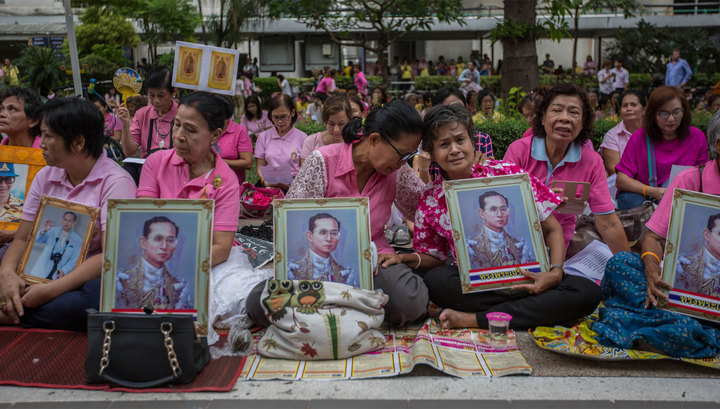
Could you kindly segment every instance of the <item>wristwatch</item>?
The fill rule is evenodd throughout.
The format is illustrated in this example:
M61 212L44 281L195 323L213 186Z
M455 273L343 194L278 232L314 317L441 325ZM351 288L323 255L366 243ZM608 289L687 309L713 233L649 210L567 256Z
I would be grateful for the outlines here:
M567 274L566 273L564 269L563 265L559 264L550 264L550 270L554 268L559 268L562 272L562 278L565 278Z

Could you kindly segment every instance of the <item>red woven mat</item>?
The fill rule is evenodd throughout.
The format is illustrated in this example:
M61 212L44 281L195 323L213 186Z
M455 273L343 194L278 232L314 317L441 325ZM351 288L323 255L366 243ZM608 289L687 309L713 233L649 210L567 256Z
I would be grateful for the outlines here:
M192 383L183 385L139 390L100 384L85 385L85 359L87 348L87 337L85 333L75 332L7 327L0 327L0 385L117 391L148 393L153 392L226 392L231 390L240 374L245 362L245 357L223 357L211 361Z

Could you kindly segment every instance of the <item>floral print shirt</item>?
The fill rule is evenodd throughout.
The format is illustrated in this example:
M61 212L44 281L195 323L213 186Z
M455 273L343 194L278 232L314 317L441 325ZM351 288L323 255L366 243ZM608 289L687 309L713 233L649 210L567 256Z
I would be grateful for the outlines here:
M442 185L444 179L439 176L426 186L421 196L416 215L413 245L416 252L430 255L442 261L446 260L449 256L453 256L453 263L457 264L456 254L449 213ZM530 174L530 179L537 212L540 221L546 220L563 200L537 178ZM500 160L489 160L482 164L476 164L472 171L472 178L477 178L529 173L513 163Z

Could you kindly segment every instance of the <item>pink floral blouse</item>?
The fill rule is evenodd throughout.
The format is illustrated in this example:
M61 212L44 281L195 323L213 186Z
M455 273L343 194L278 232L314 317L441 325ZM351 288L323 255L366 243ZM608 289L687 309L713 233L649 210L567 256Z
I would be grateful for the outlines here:
M428 254L442 261L446 260L450 254L453 258L453 263L457 265L455 247L452 234L452 228L448 209L442 185L443 179L439 175L435 180L427 185L421 196L416 213L413 246L418 253ZM530 179L537 212L540 221L544 221L552 213L562 200L536 177L530 174ZM528 172L513 163L500 160L489 160L482 164L476 165L472 172L472 178L519 174Z

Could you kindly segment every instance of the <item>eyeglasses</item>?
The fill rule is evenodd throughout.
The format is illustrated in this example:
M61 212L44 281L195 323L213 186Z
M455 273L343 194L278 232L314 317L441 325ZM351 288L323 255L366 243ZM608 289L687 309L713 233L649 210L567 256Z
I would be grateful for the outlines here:
M0 183L5 182L5 184L10 185L14 183L16 178L14 177L0 177Z
M407 161L414 156L418 154L418 150L417 149L413 152L409 153L403 153L396 148L392 143L389 138L385 137L384 135L380 134L383 139L387 142L400 157L399 161L398 159L398 164L402 164L402 163Z
M164 236L157 234L159 235L155 235L150 238L150 242L155 246L159 247L160 246L164 243L165 244L169 247L173 247L177 246L178 242L178 241L177 237L173 236Z
M663 120L667 120L671 114L675 119L683 118L682 117L684 113L685 112L681 109L677 109L671 112L667 111L658 111L657 113L657 117Z
M289 115L276 116L274 115L270 117L272 118L274 122L283 122L287 121L292 117Z
M333 239L337 239L340 235L340 232L337 230L326 230L322 229L318 231L314 234L322 238L327 238L328 236Z
M487 213L497 214L495 213L505 214L509 213L509 209L507 206L503 206L499 207L492 206L488 209L483 211Z

